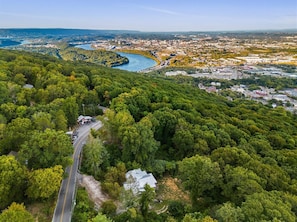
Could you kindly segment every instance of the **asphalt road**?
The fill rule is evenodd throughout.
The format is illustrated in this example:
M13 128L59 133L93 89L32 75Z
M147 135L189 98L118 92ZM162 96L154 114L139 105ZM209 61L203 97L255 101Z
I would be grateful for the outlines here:
M98 122L88 124L81 126L78 130L78 138L74 142L73 165L67 167L66 170L68 177L62 181L57 201L56 206L52 220L52 222L71 222L72 211L74 206L76 186L76 174L78 169L80 152L86 141L89 134L91 128L95 129L99 129L102 125L101 121L96 121Z

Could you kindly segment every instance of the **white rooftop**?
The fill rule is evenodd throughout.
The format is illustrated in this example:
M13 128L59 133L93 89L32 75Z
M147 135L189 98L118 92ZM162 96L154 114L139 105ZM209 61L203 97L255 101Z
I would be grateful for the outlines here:
M133 169L135 170L131 170L126 173L126 181L124 184L124 189L127 190L131 189L134 194L136 194L144 191L144 188L147 183L151 188L156 188L157 181L156 180L152 173L148 173L145 171L140 170L142 169Z

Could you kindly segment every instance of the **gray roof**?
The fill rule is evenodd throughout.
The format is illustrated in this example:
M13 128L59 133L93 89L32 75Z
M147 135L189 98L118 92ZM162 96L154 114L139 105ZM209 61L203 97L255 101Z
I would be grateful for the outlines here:
M157 181L156 180L152 173L148 173L145 171L140 170L142 169L134 169L136 170L131 170L126 173L126 180L127 180L124 184L124 189L127 190L131 189L134 194L145 191L144 190L144 188L147 183L151 188L156 188Z

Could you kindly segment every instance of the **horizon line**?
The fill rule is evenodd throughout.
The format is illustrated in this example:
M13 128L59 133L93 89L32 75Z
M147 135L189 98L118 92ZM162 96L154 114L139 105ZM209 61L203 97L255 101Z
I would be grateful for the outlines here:
M62 27L64 28L58 27L54 27L56 28L50 27L25 27L27 28L21 27L9 27L4 28L0 27L0 30L21 30L36 29L40 30L44 29L53 30L57 29L64 30L77 30L96 31L120 31L133 32L152 33L171 33L176 32L180 33L199 32L266 32L285 31L297 31L297 28L278 28L280 29L275 28L275 29L270 28L264 29L246 29L222 30L194 30L180 31L176 30L170 31L148 31L129 29L107 29L87 28L72 28Z

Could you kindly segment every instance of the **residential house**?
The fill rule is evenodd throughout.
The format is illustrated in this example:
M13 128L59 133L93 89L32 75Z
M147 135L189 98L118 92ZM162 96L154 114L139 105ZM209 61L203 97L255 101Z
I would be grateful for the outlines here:
M143 192L145 190L144 188L147 183L151 188L156 188L157 181L156 180L152 173L148 173L145 171L140 170L142 169L133 169L135 170L131 170L126 173L126 181L123 185L125 190L132 190L133 193L136 194Z

